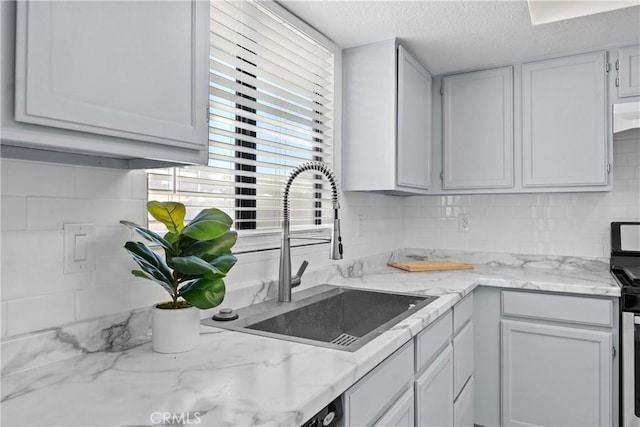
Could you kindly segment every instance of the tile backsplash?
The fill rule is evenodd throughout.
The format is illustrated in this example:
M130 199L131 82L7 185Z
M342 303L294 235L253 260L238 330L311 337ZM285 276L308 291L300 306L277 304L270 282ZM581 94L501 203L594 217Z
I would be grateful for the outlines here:
M0 325L3 338L56 327L76 322L129 312L165 299L164 291L153 283L132 277L129 272L135 265L122 248L124 242L132 237L131 232L119 224L121 218L144 224L147 182L145 171L125 171L1 159L1 264ZM606 193L560 193L538 194L402 197L363 193L348 193L340 196L342 229L346 260L352 260L401 248L431 249L609 258L609 222L616 220L640 220L640 141L615 141L614 191ZM94 223L96 268L93 272L63 274L63 227L64 223ZM229 289L249 291L258 284L267 284L278 277L278 250L239 255L238 263L226 280ZM292 264L295 270L304 258L310 261L310 271L331 265L326 244L292 249ZM461 212L470 214L470 232L458 232L458 216Z
M405 201L405 247L529 254L608 258L610 254L610 221L640 220L640 140L622 140L614 142L614 186L612 192L559 193L444 196L410 197ZM469 232L458 231L458 218L459 214L469 214Z
M2 338L56 327L75 322L128 312L166 299L165 291L153 283L132 277L129 271L136 266L122 247L125 241L133 237L130 231L118 223L122 218L143 224L146 216L147 184L145 171L127 171L1 159L1 242L1 323ZM341 198L341 216L346 258L353 259L401 247L403 238L403 199L373 194L348 194ZM94 223L96 267L94 272L63 274L63 227L64 223ZM279 251L243 254L225 282L230 289L247 288L277 279ZM329 265L327 245L293 248L292 261L295 269L305 258L310 261L310 270Z

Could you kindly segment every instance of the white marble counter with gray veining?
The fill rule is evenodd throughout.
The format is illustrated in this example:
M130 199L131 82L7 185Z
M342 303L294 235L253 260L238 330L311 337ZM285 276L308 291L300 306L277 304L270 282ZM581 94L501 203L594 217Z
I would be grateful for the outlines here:
M77 356L51 364L4 375L2 379L2 426L143 426L161 424L163 416L176 416L183 424L208 426L299 425L340 394L476 287L480 285L615 297L620 296L620 289L610 275L607 262L559 257L496 256L435 251L400 251L362 261L340 264L305 275L305 286L315 283L328 283L365 288L438 295L437 300L353 353L323 348L202 326L201 344L193 352L171 355L153 353L150 343L143 340L108 348L82 349ZM386 266L386 259L453 259L474 264L474 270L419 273L408 273ZM39 351L50 351L46 345Z

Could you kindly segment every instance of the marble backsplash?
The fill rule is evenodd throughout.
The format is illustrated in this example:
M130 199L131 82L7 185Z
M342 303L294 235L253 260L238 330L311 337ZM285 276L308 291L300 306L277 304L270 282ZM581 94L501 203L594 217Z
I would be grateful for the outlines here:
M70 324L6 339L1 342L1 371L3 376L85 354L99 352L117 352L149 342L151 317L150 309L142 309L124 313ZM547 269L569 271L608 271L609 259L583 258L556 256L450 251L419 249L402 249L355 260L345 261L307 272L303 278L303 288L323 283L339 284L341 279L359 277L369 274L394 273L399 271L386 265L390 261L423 260L450 260L477 265L486 265L492 267ZM223 306L201 312L203 318L209 316L222 307L238 308L272 299L277 296L277 281L273 280L247 287L228 291Z

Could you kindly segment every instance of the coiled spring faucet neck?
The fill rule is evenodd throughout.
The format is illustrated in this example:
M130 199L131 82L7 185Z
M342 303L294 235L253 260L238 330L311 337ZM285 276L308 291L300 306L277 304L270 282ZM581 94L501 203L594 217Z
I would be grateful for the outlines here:
M306 260L303 264L300 270L296 276L292 278L291 273L290 248L290 242L291 238L290 231L290 203L289 196L291 185L297 176L306 171L317 171L324 175L330 182L332 193L332 202L334 214L332 231L330 239L322 239L330 242L330 259L338 260L342 258L342 241L340 233L340 224L338 216L339 203L338 202L338 185L334 173L324 164L320 162L307 162L299 166L292 171L285 185L283 196L283 222L279 276L279 301L286 302L291 301L291 288L300 285L300 278L306 267Z

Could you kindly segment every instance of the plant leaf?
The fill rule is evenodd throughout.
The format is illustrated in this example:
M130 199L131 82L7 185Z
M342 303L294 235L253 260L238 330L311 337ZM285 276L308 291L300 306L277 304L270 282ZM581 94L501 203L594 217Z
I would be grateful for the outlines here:
M182 231L182 234L199 241L204 241L218 238L228 231L231 226L233 221L227 214L216 208L202 210Z
M120 223L126 226L135 231L147 240L160 245L166 250L173 254L173 248L169 242L154 232L143 227L135 223L123 220L121 220Z
M149 201L147 204L147 210L154 218L164 224L171 233L178 233L184 229L184 220L186 213L186 209L184 204L176 202L167 202Z
M238 236L236 231L228 231L224 234L216 239L196 242L188 246L182 247L182 254L189 255L198 255L209 261L218 256L231 253L231 248L235 245ZM201 255L203 254L211 255L206 257Z
M198 276L202 275L208 277L212 277L221 274L222 272L206 261L196 256L188 256L184 257L174 257L172 260L174 267L178 272L188 276Z
M164 235L164 239L171 244L177 243L175 242L178 241L180 237L180 234L178 233L168 232Z
M215 268L222 273L226 275L231 268L236 264L237 258L233 255L229 254L225 254L217 257L209 262Z
M215 307L221 304L224 299L225 293L225 286L224 281L220 278L213 279L204 278L200 279L197 279L182 287L179 292L179 295L192 305L201 309L207 309Z
M125 248L136 262L149 277L148 278L159 284L173 296L173 288L172 290L173 278L172 273L162 258L155 253L142 243L129 241L125 243ZM142 277L137 273L132 273L137 277Z
M172 295L173 291L165 282L159 281L153 278L148 276L145 272L138 270L132 270L131 273L136 277L142 278L153 281L162 286L168 293Z

